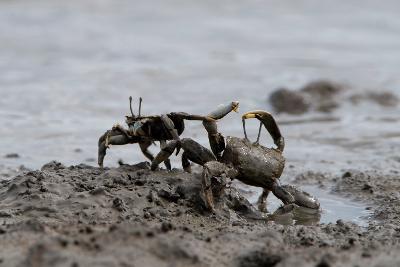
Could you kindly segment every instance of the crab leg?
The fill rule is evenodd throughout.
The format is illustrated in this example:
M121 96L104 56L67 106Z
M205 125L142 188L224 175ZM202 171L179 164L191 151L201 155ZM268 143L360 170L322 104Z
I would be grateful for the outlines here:
M145 156L147 158L152 162L154 160L154 156L152 154L148 149L148 148L152 143L153 142L149 139L150 140L143 140L139 142L139 145L142 152ZM171 164L169 159L167 159L164 163L167 169L170 170L171 170ZM161 140L160 143L160 147L161 149L166 146L166 142L165 140Z
M282 185L281 187L288 192L294 197L295 201L294 203L300 206L312 209L319 209L320 205L319 201L313 196L306 192L301 190L294 186L290 185Z
M222 134L218 132L218 130L217 125L215 121L203 121L203 125L208 133L208 137L211 149L215 156L219 159L221 158L221 155L225 148L225 140Z
M228 114L233 111L237 112L239 106L239 102L233 101L225 105L221 105L215 110L210 113L206 116L195 115L191 115L187 113L182 112L178 112L170 113L171 115L180 117L186 120L202 120L204 128L207 130L211 148L214 154L218 159L221 155L221 152L225 149L225 144L223 136L218 132L216 121L224 117Z
M168 158L164 161L165 167L166 165L167 170L171 170L172 169L170 160ZM166 147L167 144L165 140L161 140L160 143L160 147L162 150L165 146ZM153 156L153 159L151 159L152 162L154 158Z
M105 157L107 148L109 148L109 145L122 145L135 143L139 142L139 138L130 138L126 135L117 130L109 130L99 138L98 147L98 164L102 169L103 165L104 157Z
M189 114L185 112L174 112L170 113L170 115L178 117L185 120L197 120L208 121L212 121L220 119L224 117L232 111L238 112L237 111L239 106L239 102L238 101L234 101L226 105L222 105L217 108L217 109L205 116Z
M206 163L203 167L202 180L202 193L206 206L210 211L215 212L215 207L214 200L217 199L217 200L223 195L226 184L226 178L233 179L237 173L226 165L220 162L216 161L211 161Z
M266 203L267 205L267 198L270 192L270 190L264 188L262 193L259 198L257 202L258 204L258 209L263 212L267 212Z
M218 199L223 194L226 183L226 178L228 177L232 179L237 176L237 171L220 162L216 161L214 154L209 150L192 139L188 138L183 138L181 141L182 148L184 152L182 158L183 167L186 171L190 171L190 161L203 166L202 181L202 197L208 210L214 211L214 198Z
M210 161L215 161L216 159L212 152L195 141L189 138L184 138L181 140L174 140L170 142L159 152L155 158L152 163L151 168L153 170L157 169L158 165L162 162L168 159L174 152L178 147L182 148L184 152L182 158L182 163L183 167L186 171L190 172L190 161L202 166L206 163Z
M152 161L151 168L153 170L155 170L162 161L165 165L168 170L171 170L171 164L169 158L173 151L177 150L177 154L179 153L180 147L180 138L178 133L173 122L168 116L167 114L164 114L160 116L160 117L165 127L168 131L173 139L174 140L168 143L167 144L165 140L161 140L160 143L161 150L157 155Z
M172 154L180 145L180 140L173 140L164 146L154 159L151 164L151 170L156 170L161 162L163 162L167 161Z
M165 165L168 170L171 170L171 164L169 158L174 151L177 150L177 154L179 153L180 147L180 143L181 143L179 135L172 120L169 118L167 114L164 114L160 116L160 117L165 127L168 131L172 137L173 141L167 143L165 139L160 141L160 146L161 150L153 160L152 158L151 169L151 170L155 170L162 161Z
M207 168L209 167L205 165L203 169L202 178L202 196L206 206L209 210L213 211L215 210L214 205L214 200L212 192L212 185L211 180L212 176L210 168Z
M196 115L189 114L185 112L170 112L169 115L180 118L184 120L198 120L202 121L204 120L208 120L210 119L206 116Z
M256 142L256 144L258 144L260 139L262 127L262 122L260 122L258 134Z
M183 112L175 112L168 114L171 116L175 116L187 120L202 120L204 126L208 132L211 148L214 154L219 158L225 147L224 137L218 132L217 125L215 120L222 118L232 111L237 111L239 103L237 102L232 102L227 105L220 106L218 109L205 116L193 115ZM171 135L173 140L163 147L156 157L152 162L151 170L155 170L162 161L167 161L174 151L178 154L181 147L188 143L189 147L191 143L188 138L185 142L180 139L174 124L172 120L165 114L160 116L164 125ZM183 168L190 173L190 161L203 165L204 164L203 160L193 157L193 153L186 152L182 156L182 162Z
M139 142L139 146L142 152L145 156L145 157L151 161L155 158L154 157L148 149L149 145L150 147L152 143L150 140L145 140L147 141L141 141Z
M245 138L248 139L247 136L245 125L245 121L246 119L255 118L259 119L268 131L272 137L274 141L275 144L280 151L283 152L284 148L285 145L283 136L282 136L279 128L275 120L271 114L265 111L259 110L254 110L256 111L251 111L244 114L243 114L242 118L244 134L245 134Z
M191 168L191 164L189 160L189 157L187 152L183 152L181 160L182 162L182 166L184 170L185 171L189 173L193 172L192 171Z
M272 193L286 205L290 204L295 202L295 198L293 197L291 193L290 193L281 186L275 181L273 184L271 189Z
M168 116L169 115L164 114L160 116L160 117L164 125L171 135L173 140L180 140L178 133L173 122Z

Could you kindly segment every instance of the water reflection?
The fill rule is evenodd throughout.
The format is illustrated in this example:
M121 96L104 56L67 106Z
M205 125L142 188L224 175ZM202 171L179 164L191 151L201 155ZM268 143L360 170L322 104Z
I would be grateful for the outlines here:
M297 206L295 207L294 207L292 211L281 214L277 214L276 213L266 216L270 220L276 221L274 222L285 225L304 225L308 226L320 224L322 215L322 210L308 209L310 208L301 207ZM279 209L278 208L278 213L279 213Z
M301 186L301 189L311 194L317 198L321 205L321 210L318 212L314 210L302 207L295 207L292 211L280 215L275 213L280 213L279 209L283 203L271 194L268 197L268 210L273 213L267 216L267 218L271 219L281 224L288 225L295 225L299 224L304 225L315 225L319 223L336 223L337 220L349 221L364 227L368 226L368 220L371 214L371 211L366 209L367 205L364 203L354 201L331 193L316 186ZM255 193L245 191L250 202L254 205L256 205L259 189L254 188Z

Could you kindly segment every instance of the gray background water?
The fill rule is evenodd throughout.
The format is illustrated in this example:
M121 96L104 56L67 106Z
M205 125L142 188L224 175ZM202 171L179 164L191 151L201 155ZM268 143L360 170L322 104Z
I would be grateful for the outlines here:
M270 1L218 1L202 0L116 1L106 0L52 1L48 0L26 1L1 0L0 6L0 156L10 153L20 153L21 159L0 159L0 165L13 167L22 164L36 169L53 158L67 164L81 163L96 157L98 136L117 122L123 123L124 115L128 114L128 96L144 97L144 114L158 114L171 111L182 111L205 114L221 103L237 100L241 101L241 112L256 108L269 109L266 98L275 87L284 86L298 88L310 80L324 78L349 84L356 91L386 89L399 94L400 22L398 1ZM399 165L394 148L400 144L399 110L365 104L355 107L347 103L332 115L343 118L339 122L282 126L282 130L287 140L286 156L289 163L300 169L312 168L337 170L352 167L355 161L358 167L397 169ZM113 166L120 157L126 162L136 162L144 159L135 145L110 149L105 165ZM220 122L221 131L226 135L242 135L239 115L233 114ZM183 135L195 138L207 146L206 135L200 124L191 122ZM290 116L278 116L279 120L290 119Z

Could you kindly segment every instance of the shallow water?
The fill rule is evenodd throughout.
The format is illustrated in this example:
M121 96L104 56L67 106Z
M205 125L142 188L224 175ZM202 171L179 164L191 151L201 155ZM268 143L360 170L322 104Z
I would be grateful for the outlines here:
M336 223L338 220L349 221L361 226L366 227L368 226L368 221L372 214L370 210L367 210L368 204L351 200L331 193L316 186L301 186L301 189L311 194L319 200L321 205L321 211L318 213L313 210L305 208L297 208L290 214L274 218L278 223L287 224L315 225L319 223ZM268 195L268 211L272 213L278 209L283 203L272 194ZM252 193L248 195L249 201L256 206L258 197L261 193L261 190L252 188L258 193Z
M29 1L7 0L0 3L0 156L17 152L21 158L0 158L2 168L15 167L22 164L30 168L36 168L53 159L69 164L87 163L95 166L98 137L115 123L123 123L124 115L129 114L128 95L144 98L143 114L159 114L172 111L184 111L196 114L207 114L221 103L237 100L241 101L241 112L253 109L271 109L266 100L272 89L283 86L298 88L311 80L325 78L350 85L352 92L389 90L400 95L400 77L398 73L400 58L400 32L399 2L394 0L382 2L369 0L360 2L354 0L329 3L309 0L291 1L180 1L118 1L104 0L98 1L80 0L62 2L49 0ZM343 103L342 107L330 115L339 119L326 122L281 125L287 144L285 154L288 164L295 168L290 171L286 170L282 178L282 182L291 182L293 173L311 169L337 173L346 168L373 169L392 171L400 168L396 147L400 147L400 136L398 128L400 117L399 108L384 108L371 103L356 105ZM105 166L115 166L120 158L129 164L145 160L136 145L111 148L106 158ZM220 131L226 135L242 136L240 117L233 113L220 122ZM191 137L208 146L205 132L200 123L189 122L183 137ZM305 119L319 114L296 117L283 115L277 116L278 121ZM179 167L179 158L173 158L174 166ZM271 141L264 135L263 143ZM158 148L153 146L152 151L157 152ZM257 127L255 122L253 138Z

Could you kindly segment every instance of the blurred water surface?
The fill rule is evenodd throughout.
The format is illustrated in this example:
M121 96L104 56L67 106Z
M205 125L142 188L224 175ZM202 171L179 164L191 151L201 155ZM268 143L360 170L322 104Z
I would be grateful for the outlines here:
M1 0L0 5L0 157L9 153L17 153L22 157L18 159L1 158L1 166L15 166L23 164L34 169L53 159L69 164L86 163L92 164L97 155L97 138L116 122L123 123L124 115L128 115L128 96L144 98L143 114L154 114L173 111L184 111L196 114L206 114L219 104L239 99L242 112L255 108L270 109L266 99L272 90L280 86L299 87L311 80L324 78L350 84L355 91L386 89L399 94L400 30L399 2L394 0L380 1L270 1L191 0L121 1L102 0L56 1L47 0L29 1ZM399 110L365 104L357 107L347 104L333 113L341 120L331 123L298 124L281 126L287 141L286 157L298 173L301 169L338 170L344 168L359 167L389 169L399 167L396 149L400 145ZM119 158L130 163L145 159L135 145L110 149L105 165L114 166ZM220 122L220 130L226 135L242 136L239 114L232 114ZM207 146L206 134L200 123L190 121L183 136L192 137ZM291 119L291 116L278 116L279 120ZM285 179L291 179L289 170Z

